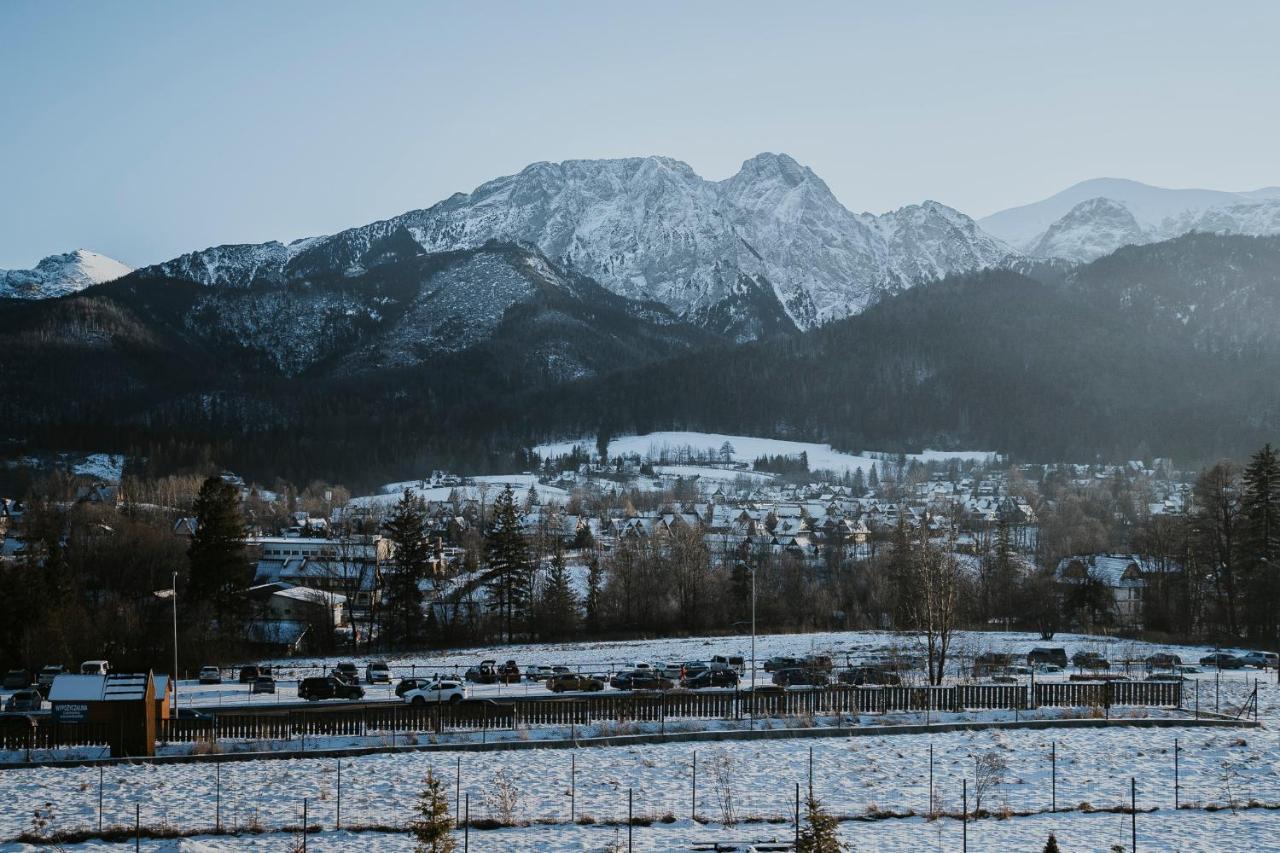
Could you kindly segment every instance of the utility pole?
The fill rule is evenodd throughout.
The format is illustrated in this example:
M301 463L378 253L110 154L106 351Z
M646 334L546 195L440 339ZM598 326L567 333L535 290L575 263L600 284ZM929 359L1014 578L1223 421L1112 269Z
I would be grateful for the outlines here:
M751 567L751 659L750 696L749 700L751 704L750 729L754 730L754 718L756 710L755 692L754 692L756 673L756 578L757 566L753 563Z

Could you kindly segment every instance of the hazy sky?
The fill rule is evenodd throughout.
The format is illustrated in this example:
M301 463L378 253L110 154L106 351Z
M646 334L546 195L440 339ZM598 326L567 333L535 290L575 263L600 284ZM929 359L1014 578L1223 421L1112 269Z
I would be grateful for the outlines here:
M702 176L719 180L760 151L785 151L819 173L848 208L879 212L931 197L977 216L1044 197L1084 178L1118 175L1161 185L1248 189L1280 183L1280 3L1071 2L683 3L526 2L514 3L58 2L2 0L0 21L0 267L28 267L44 255L85 246L137 266L217 243L281 240L329 232L418 208L534 161L660 153L688 161Z

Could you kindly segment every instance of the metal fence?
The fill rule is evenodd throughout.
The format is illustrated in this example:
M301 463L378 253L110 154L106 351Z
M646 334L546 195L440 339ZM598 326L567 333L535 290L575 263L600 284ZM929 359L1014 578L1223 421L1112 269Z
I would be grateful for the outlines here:
M573 697L471 700L450 704L384 704L359 707L220 712L207 719L171 719L158 721L157 738L161 743L233 740L288 740L313 736L372 736L395 733L465 731L546 726L581 726L603 722L659 722L686 719L716 720L978 710L1025 710L1043 707L1182 707L1181 682L1041 682L1030 685L883 686L879 687L834 686L813 690L614 693ZM46 718L7 720L0 726L0 748L14 750L105 745L109 733L102 723L58 723Z

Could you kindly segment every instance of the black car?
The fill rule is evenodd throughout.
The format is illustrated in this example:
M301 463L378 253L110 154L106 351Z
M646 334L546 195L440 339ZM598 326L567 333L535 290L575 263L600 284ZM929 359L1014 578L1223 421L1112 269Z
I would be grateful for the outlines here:
M789 668L793 668L801 665L802 661L798 658L783 656L776 656L768 659L764 662L763 666L764 672L773 672Z
M46 665L40 669L37 675L35 688L40 691L43 695L47 697L54 681L57 676L65 673L65 668L61 665Z
M619 673L610 680L610 685L616 689L625 690L669 690L675 685L672 681L652 671L637 670L628 672Z
M1061 647L1035 647L1027 655L1027 662L1028 666L1045 665L1053 665L1062 668L1066 668L1068 664L1068 659L1065 649Z
M259 667L254 665L242 666L239 672L239 683L244 684L252 684L258 677L262 673Z
M1238 669L1243 668L1244 662L1239 658L1234 655L1223 652L1216 652L1200 659L1200 665L1214 667L1221 669Z
M1101 670L1110 670L1110 663L1100 654L1095 652L1081 651L1072 656L1072 664L1082 669Z
M308 701L315 701L334 698L351 699L361 699L364 695L364 689L356 684L349 683L344 680L334 676L325 676L321 677L310 677L303 679L298 688L298 696Z
M1149 668L1156 669L1172 669L1182 665L1182 661L1179 655L1171 653L1154 653L1146 658L1145 661Z
M706 670L694 676L685 678L681 682L681 686L690 689L699 689L715 687L736 687L739 682L739 677L737 672L731 669L723 670Z
M4 706L5 712L25 712L42 710L43 704L43 695L34 689L21 689L12 694Z
M795 667L778 670L774 673L772 679L773 684L782 687L803 686L826 687L830 682L829 676L824 672Z
M839 671L838 678L840 683L858 686L871 685L901 685L901 677L896 673L887 671L877 666L852 666Z
M31 685L30 674L25 670L19 669L9 670L4 676L2 685L4 689L9 690L25 689Z

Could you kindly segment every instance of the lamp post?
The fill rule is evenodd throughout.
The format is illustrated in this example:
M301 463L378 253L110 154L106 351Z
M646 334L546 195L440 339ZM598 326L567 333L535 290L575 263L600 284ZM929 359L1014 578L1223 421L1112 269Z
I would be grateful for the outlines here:
M175 569L172 575L172 597L173 645L173 668L172 681L174 694L174 711L176 716L178 704L178 628L176 603L177 599L177 577L178 573Z
M750 721L750 728L754 731L754 720L756 705L754 698L754 692L756 673L756 652L755 648L756 632L756 574L757 566L752 562L751 567L751 648L750 691L751 712Z

